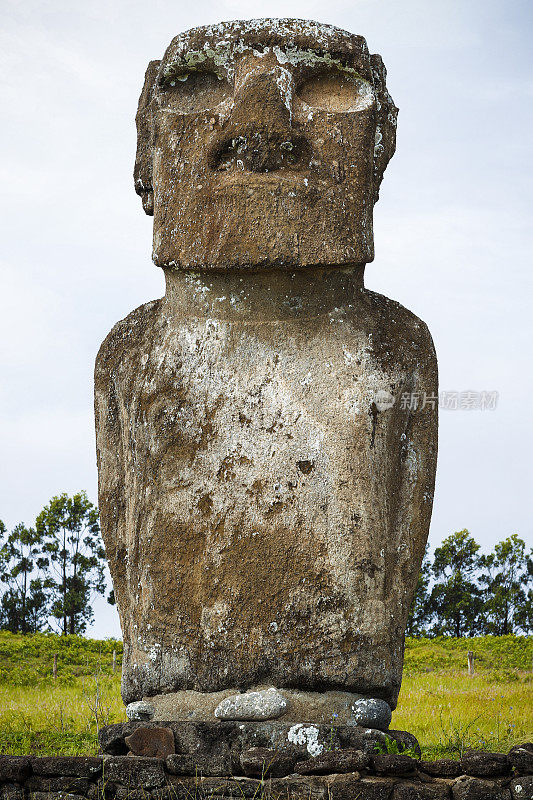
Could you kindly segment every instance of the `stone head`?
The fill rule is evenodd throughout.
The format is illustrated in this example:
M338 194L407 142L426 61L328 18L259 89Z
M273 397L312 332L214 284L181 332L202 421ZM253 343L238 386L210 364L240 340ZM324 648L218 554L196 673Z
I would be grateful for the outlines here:
M386 166L394 151L397 110L385 86L386 71L379 55L369 55L365 39L328 25L292 19L265 19L229 22L192 29L173 39L162 60L149 63L137 115L138 143L134 184L147 214L154 214L153 262L162 267L217 270L298 269L307 267L363 264L373 259L373 207Z

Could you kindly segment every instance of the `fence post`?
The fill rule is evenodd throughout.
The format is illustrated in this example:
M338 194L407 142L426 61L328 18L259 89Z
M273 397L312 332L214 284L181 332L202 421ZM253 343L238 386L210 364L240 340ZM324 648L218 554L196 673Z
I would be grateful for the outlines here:
M53 662L53 675L54 679L57 679L57 653L54 653Z
M116 649L113 650L112 659L112 670L114 674L116 671Z
M468 651L468 674L473 677L474 671L474 654L472 651Z

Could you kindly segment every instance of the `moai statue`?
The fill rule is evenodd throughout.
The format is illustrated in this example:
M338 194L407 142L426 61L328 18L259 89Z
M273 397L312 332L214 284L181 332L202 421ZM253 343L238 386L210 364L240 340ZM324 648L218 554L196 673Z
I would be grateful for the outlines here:
M162 59L149 64L137 114L138 144L134 183L146 213L154 215L153 260L165 272L166 296L141 306L114 327L103 344L96 361L96 419L101 523L124 635L123 698L126 703L149 699L159 719L278 718L290 720L356 722L357 699L384 701L394 709L401 682L405 627L427 538L432 505L437 449L437 363L427 325L398 303L363 288L364 265L373 260L373 208L385 168L394 151L397 110L385 86L386 71L379 55L369 55L365 39L334 27L300 20L265 19L196 28L174 38Z

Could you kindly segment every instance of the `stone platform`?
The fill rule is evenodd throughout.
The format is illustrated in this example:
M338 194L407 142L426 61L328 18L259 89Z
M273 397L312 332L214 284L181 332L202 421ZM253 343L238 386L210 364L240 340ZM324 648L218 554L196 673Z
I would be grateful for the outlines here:
M392 730L386 732L352 725L289 723L271 720L259 722L229 720L212 722L202 721L159 721L155 722L133 721L107 726L101 729L99 739L102 752L111 755L125 755L133 751L134 755L149 757L160 756L188 759L194 757L195 763L191 774L216 775L244 774L241 765L242 755L253 748L262 748L284 756L288 765L285 775L291 773L294 763L330 753L356 750L367 754L390 750L391 746L400 752L405 750L420 756L420 749L416 738L408 732Z
M165 758L133 757L129 755L106 755L98 757L46 757L0 756L0 799L9 800L201 800L209 798L271 800L533 800L533 743L514 747L508 754L470 752L460 760L422 761L404 754L375 754L351 748L331 750L292 763L289 751L259 751L255 748L240 753L239 764L240 775L192 773L192 765L197 759L191 752L189 762L182 752ZM118 743L118 726L111 726L103 732L102 741ZM204 757L204 767L211 763L211 772L225 768L224 763ZM292 770L288 775L276 776L288 768ZM165 732L175 733L170 727Z

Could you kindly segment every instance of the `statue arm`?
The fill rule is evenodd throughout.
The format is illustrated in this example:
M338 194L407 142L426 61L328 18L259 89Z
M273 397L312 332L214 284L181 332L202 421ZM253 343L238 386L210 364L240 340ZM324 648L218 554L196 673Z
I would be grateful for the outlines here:
M95 410L96 443L98 474L98 493L102 535L115 587L121 583L115 579L116 570L121 570L121 564L124 565L125 497L125 471L123 437L123 428L119 398L120 393L118 367L119 360L114 346L116 342L113 329L100 348L95 365L95 394L94 398Z
M398 490L395 535L397 565L395 569L401 572L401 579L393 582L392 591L402 592L395 607L400 608L402 619L396 621L405 627L415 590L429 532L436 472L438 431L438 376L436 356L431 336L425 324L421 323L421 337L418 343L416 365L396 402L404 406L403 432L400 437L400 445L397 457Z
M116 324L104 341L97 356L95 366L95 415L98 476L99 483L98 492L102 535L113 581L119 612L127 613L127 608L119 595L130 579L136 581L135 576L129 576L127 568L134 527L131 518L131 502L126 493L127 486L131 484L131 475L134 471L135 423L135 406L132 396L131 384L139 375L143 355L148 354L153 336L154 322L159 312L161 301L157 300L143 305L132 312L123 320Z

